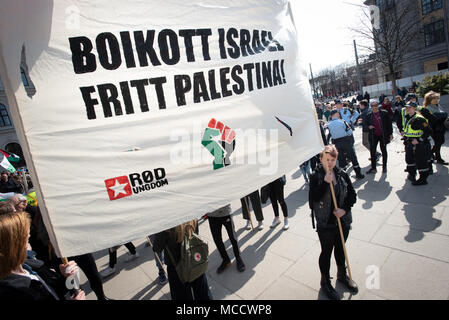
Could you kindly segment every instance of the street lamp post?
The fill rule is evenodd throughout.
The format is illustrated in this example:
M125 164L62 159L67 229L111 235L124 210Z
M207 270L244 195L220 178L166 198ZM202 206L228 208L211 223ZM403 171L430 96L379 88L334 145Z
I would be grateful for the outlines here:
M316 98L317 98L317 94L314 80L314 76L313 75L311 63L309 64L311 76L312 82L313 90L315 97Z

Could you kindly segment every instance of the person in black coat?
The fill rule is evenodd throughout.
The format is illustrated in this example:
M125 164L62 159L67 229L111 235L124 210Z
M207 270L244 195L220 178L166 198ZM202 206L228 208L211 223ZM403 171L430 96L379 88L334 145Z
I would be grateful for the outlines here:
M365 92L365 96L364 94L363 99L369 101L370 99L370 94L367 92Z
M7 172L5 172L5 171L1 173L0 186L0 193L11 193L11 192L20 194L24 191L23 190L22 186L15 180L9 176Z
M325 148L320 157L321 163L316 170L311 176L310 180L309 199L309 205L312 210L312 220L315 228L315 222L322 250L319 259L319 266L321 274L321 287L327 297L334 300L338 300L339 296L331 284L330 277L330 267L332 251L335 250L334 254L338 269L337 280L341 282L353 293L357 293L358 289L355 282L351 283L346 273L345 259L343 247L337 221L338 216L341 220L343 235L346 242L352 222L352 218L351 209L356 202L357 196L349 176L342 170L335 165L338 157L338 152L334 145L330 145ZM333 183L336 197L339 208L335 208L331 194L330 183ZM327 167L330 172L326 172L325 167Z
M431 91L425 95L424 105L421 110L421 114L428 120L430 125L432 129L432 138L434 141L434 145L432 149L432 158L437 161L438 164L445 165L449 165L449 163L442 158L441 153L441 148L445 141L445 137L446 129L444 123L448 116L448 114L442 110L439 104L441 94Z
M368 172L368 174L373 174L377 173L376 165L376 158L377 146L380 142L381 153L382 151L383 167L383 173L387 173L387 159L388 161L387 145L391 142L393 138L393 134L392 119L387 111L379 109L379 105L375 100L371 104L371 110L367 114L365 118L366 122L366 126L368 126L369 130L369 138L371 150L370 149L371 157L371 168Z

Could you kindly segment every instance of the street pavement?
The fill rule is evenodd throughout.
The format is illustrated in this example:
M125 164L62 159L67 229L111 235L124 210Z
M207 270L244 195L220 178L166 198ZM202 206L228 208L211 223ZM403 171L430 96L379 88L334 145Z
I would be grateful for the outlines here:
M382 175L380 167L378 174L359 181L353 180L359 198L353 209L353 227L346 245L353 278L359 285L359 294L352 295L336 282L336 265L332 257L331 272L332 282L344 300L412 300L416 299L433 300L449 300L449 168L435 164L435 174L429 178L429 186L414 187L406 179L403 145L396 131L395 140L388 146L389 158L388 175ZM222 230L226 248L234 263L222 274L217 276L216 269L221 261L212 238L207 220L199 226L200 235L209 242L210 260L207 276L211 291L215 300L252 300L256 299L275 300L317 300L326 299L320 289L320 274L318 266L320 247L317 234L312 228L308 198L308 189L299 169L288 174L285 195L290 217L290 229L284 232L281 225L274 230L269 228L274 216L271 203L263 206L265 228L261 231L246 231L239 200L232 201L233 218L243 258L247 268L242 274L237 271L232 249L225 230ZM134 241L140 256L137 260L125 263L127 249L122 246L118 251L117 273L104 280L104 291L109 298L120 300L170 300L169 284L161 285L157 282L158 271L152 249L145 246L146 239ZM370 169L369 152L361 144L361 132L359 127L355 132L357 154L364 173ZM94 254L98 269L102 270L108 265L108 250L103 250ZM82 287L86 292L88 300L95 300L96 296L91 290L85 276L81 274ZM449 159L449 146L447 142L442 151L443 158Z

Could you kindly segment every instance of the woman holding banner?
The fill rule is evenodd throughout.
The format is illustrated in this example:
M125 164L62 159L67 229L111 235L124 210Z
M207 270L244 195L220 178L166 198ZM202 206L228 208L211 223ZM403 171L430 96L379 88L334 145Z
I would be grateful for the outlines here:
M27 256L28 241L31 221L26 212L14 212L0 215L0 299L17 300L60 300L61 296L57 292L58 290L53 287L46 281L33 269L32 264ZM85 300L85 294L81 289L77 294L67 298L73 300ZM61 265L62 269L71 266L75 267L75 263L70 265ZM49 268L47 272L52 272Z
M351 207L355 204L357 196L349 176L342 170L335 165L338 157L338 152L334 145L328 145L320 156L321 164L311 176L310 180L309 199L309 204L312 211L313 225L316 219L317 225L317 230L322 250L319 260L319 265L321 273L321 288L329 299L336 300L341 299L331 284L330 271L331 256L333 250L338 269L337 280L341 282L353 293L358 292L357 285L349 279L346 272L345 255L342 241L337 222L337 216L341 221L344 241L347 240L352 221ZM332 197L330 184L333 184L337 201L340 208L335 208Z

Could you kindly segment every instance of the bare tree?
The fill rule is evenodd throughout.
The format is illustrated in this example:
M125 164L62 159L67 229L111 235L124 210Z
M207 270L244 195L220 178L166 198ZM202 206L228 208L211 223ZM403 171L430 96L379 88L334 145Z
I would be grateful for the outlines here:
M407 58L410 46L419 32L419 19L418 10L412 6L417 6L416 1L404 0L398 0L394 1L382 1L383 5L379 9L379 16L374 18L378 20L378 30L374 26L374 21L371 20L371 12L369 6L361 6L362 17L360 26L355 28L349 28L364 41L358 45L370 52L375 54L375 60L389 72L391 76L394 95L397 91L397 75L403 62ZM364 2L367 5L373 4L376 2L369 0Z

